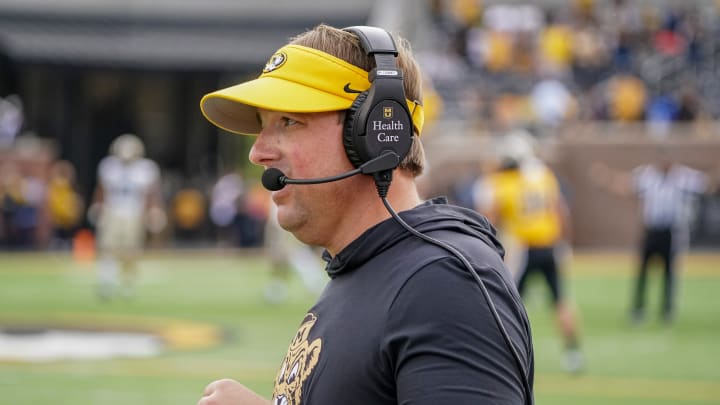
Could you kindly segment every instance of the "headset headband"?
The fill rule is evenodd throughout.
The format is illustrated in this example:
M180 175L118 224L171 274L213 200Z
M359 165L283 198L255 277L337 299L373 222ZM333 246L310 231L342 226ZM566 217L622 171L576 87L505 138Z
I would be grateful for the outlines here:
M371 83L371 87L356 98L346 116L343 135L346 152L352 164L356 167L391 151L397 158L398 163L404 159L411 147L413 136L413 121L405 99L403 75L396 62L399 53L392 36L386 30L376 27L354 26L343 29L357 36L364 52L369 56L374 58L376 66L368 74L368 79Z
M344 28L345 31L350 32L358 36L362 48L368 56L374 57L376 64L376 68L370 72L369 80L372 81L379 77L383 77L402 78L402 73L399 69L395 61L398 53L393 37L385 30L377 27L363 26L353 26Z

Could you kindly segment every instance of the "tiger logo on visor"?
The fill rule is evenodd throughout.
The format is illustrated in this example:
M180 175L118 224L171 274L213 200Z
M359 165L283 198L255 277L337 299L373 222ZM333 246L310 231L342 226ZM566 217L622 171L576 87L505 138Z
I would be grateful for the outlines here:
M268 73L273 71L279 68L285 63L287 59L287 55L283 52L278 52L271 57L266 64L263 70L263 73Z

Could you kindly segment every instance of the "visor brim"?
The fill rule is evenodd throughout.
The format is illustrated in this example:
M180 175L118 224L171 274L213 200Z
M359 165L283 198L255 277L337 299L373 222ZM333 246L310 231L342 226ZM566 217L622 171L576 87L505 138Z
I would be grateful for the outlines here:
M262 130L257 113L258 108L277 111L307 113L346 110L351 106L356 94L348 94L348 98L342 97L298 83L275 77L265 76L240 84L222 89L204 96L201 101L200 105L203 115L215 125L227 131L239 134L256 135Z

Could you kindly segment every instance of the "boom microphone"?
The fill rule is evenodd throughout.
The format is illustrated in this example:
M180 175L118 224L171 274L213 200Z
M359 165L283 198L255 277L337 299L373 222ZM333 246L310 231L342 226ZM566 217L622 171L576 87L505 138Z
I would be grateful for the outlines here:
M288 184L297 184L301 185L318 184L336 181L359 174L371 174L393 169L399 165L399 157L396 153L388 151L378 157L367 162L355 169L338 175L320 178L300 179L293 179L288 177L280 170L276 168L269 168L264 171L262 175L262 184L268 191L277 191L283 188Z
M317 184L335 181L361 173L359 168L339 175L321 178L305 179L293 179L289 178L280 170L276 168L269 168L263 172L262 179L262 183L265 188L271 191L276 191L282 189L288 184Z
M268 168L263 172L261 180L263 187L270 191L276 191L282 189L285 185L285 181L286 177L282 171L276 168Z

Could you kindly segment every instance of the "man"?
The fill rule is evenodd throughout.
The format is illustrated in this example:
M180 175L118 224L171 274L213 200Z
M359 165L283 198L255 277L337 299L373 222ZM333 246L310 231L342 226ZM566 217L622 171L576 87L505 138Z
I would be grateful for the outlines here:
M146 231L158 232L164 227L166 220L161 201L160 182L160 172L156 164L151 160L144 158L144 145L138 137L132 134L124 134L115 139L111 145L109 155L101 160L98 169L98 183L88 215L97 228L100 253L98 272L98 293L101 299L110 299L118 292L129 298L133 293L136 274L136 261L144 246Z
M649 260L659 256L664 266L664 280L661 311L661 319L667 323L673 322L675 314L676 268L677 255L685 250L689 242L690 204L694 196L714 190L710 176L675 162L669 150L665 147L657 147L655 162L637 167L628 173L613 170L601 163L591 165L590 178L604 189L620 196L636 195L640 199L643 228L643 240L640 246L640 257L630 315L633 324L641 324L645 319L645 293Z
M514 271L518 289L521 295L525 292L528 276L536 271L542 274L550 291L558 324L564 340L565 350L565 367L568 372L576 373L582 370L584 363L579 347L578 327L574 312L562 289L561 254L568 253L569 218L567 206L561 193L557 179L553 172L535 156L531 135L524 131L514 131L504 136L500 143L499 152L501 159L498 171L479 180L475 192L475 199L478 211L484 214L503 231L503 241L509 249L510 266Z
M270 402L238 382L227 379L210 383L198 404L459 404L532 404L533 356L529 324L522 303L502 262L502 249L485 219L469 210L451 206L441 199L421 202L414 180L424 167L424 154L418 138L422 130L421 75L406 43L396 40L378 55L368 56L366 40L372 35L371 49L386 32L369 26L349 32L322 25L297 37L273 55L259 78L205 96L200 104L205 115L213 123L232 132L258 135L249 155L251 162L286 174L275 180L324 178L352 171L356 155L346 150L346 127L364 119L358 105L382 91L378 87L399 84L407 111L397 102L394 108L381 108L380 117L405 117L408 133L408 152L394 172L388 169L323 184L278 186L272 194L280 226L306 244L323 247L330 279L315 305L308 311L280 366ZM462 252L463 259L409 232L390 216L386 201L412 227ZM366 141L390 142L397 130L374 132ZM470 261L485 284L476 283L461 260ZM379 117L377 128L393 127ZM496 310L492 311L482 292L486 292ZM397 48L397 57L388 58L390 48ZM382 69L373 70L377 60L382 60ZM497 321L507 333L506 343ZM381 164L388 154L379 155Z

